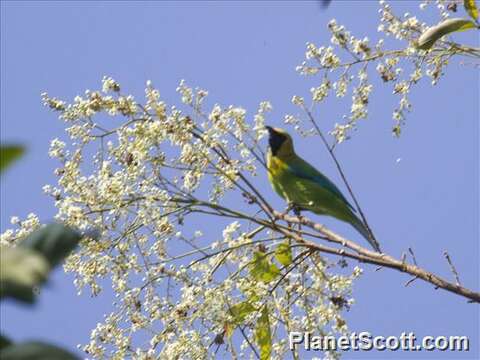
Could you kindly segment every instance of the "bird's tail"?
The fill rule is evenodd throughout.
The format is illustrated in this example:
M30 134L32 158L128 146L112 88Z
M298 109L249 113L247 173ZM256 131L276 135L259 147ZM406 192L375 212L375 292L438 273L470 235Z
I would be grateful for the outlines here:
M381 253L381 250L379 244L372 234L367 228L361 220L355 216L353 221L350 222L353 227L365 238L374 249L377 252Z

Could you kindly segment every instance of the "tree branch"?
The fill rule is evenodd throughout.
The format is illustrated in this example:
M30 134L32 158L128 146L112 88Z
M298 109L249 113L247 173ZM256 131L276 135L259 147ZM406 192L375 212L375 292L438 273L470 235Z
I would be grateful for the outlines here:
M302 216L300 217L286 215L275 211L275 217L285 221L304 225L318 231L327 237L330 242L336 243L352 250L356 252L351 252L344 249L331 248L305 239L297 234L292 232L288 232L282 228L278 230L291 237L297 241L304 244L314 250L357 260L361 262L377 265L406 273L423 280L435 286L464 297L474 302L480 303L480 293L473 291L458 284L452 283L433 273L416 265L406 263L404 260L398 259L386 254L380 254L365 248L350 240L346 239L330 230L324 226L314 222Z

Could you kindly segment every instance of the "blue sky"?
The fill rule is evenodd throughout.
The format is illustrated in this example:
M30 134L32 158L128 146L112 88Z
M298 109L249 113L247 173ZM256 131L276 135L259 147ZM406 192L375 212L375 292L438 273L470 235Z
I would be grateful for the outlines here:
M1 178L1 230L9 229L9 218L14 215L25 217L31 211L47 222L56 213L52 203L42 192L41 187L56 180L52 172L57 163L47 156L50 139L65 138L62 123L41 104L40 93L45 90L54 96L70 99L88 89L99 88L102 75L109 75L120 82L124 91L142 99L146 80L151 79L169 104L180 102L175 90L181 79L208 90L211 101L244 106L252 116L262 100L270 100L274 108L268 122L279 127L285 114L298 112L289 102L293 94L307 95L311 86L320 81L299 76L294 69L303 60L306 41L326 45L330 38L325 26L332 16L359 37L377 38L377 2L334 1L327 11L322 11L316 2L244 2L35 2L1 1L1 140L26 144L28 154ZM390 136L391 114L397 100L390 89L376 80L368 120L363 121L353 139L340 146L337 153L374 230L385 251L398 257L409 247L413 247L420 265L451 280L452 276L442 253L448 249L465 286L479 290L479 86L478 69L453 61L437 87L423 79L410 95L414 106L401 139ZM351 330L389 336L412 331L419 337L426 335L468 335L471 340L471 351L462 353L348 353L344 358L472 359L479 357L479 307L418 280L405 288L408 277L396 272L365 267L365 275L355 284L356 305L346 314ZM57 270L35 307L29 308L10 303L1 303L1 330L15 340L31 338L43 339L72 348L88 341L90 331L110 309L111 293L92 299L88 294L77 296L70 277ZM297 137L297 152L341 186L333 165L317 139L301 140ZM345 102L330 101L316 113L323 129L329 130L348 109ZM258 186L275 206L283 209L284 204L270 188L264 177L259 177ZM392 2L398 13L418 11L418 2ZM478 47L478 34L466 32L454 38ZM352 237L354 232L335 221L318 219ZM431 16L420 14L423 20L432 20Z

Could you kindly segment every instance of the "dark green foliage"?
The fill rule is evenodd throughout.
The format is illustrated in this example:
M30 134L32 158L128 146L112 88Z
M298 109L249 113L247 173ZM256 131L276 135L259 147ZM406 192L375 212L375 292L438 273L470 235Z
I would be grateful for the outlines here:
M0 172L2 172L6 168L15 160L23 154L24 150L24 148L20 146L16 145L2 145L0 148Z
M52 268L59 264L77 245L81 238L81 234L72 229L60 224L51 224L35 232L29 236L18 245L20 246L32 249L43 255L49 263Z
M4 348L12 344L12 341L8 338L2 335L0 335L0 351Z
M10 345L0 350L0 359L5 360L73 360L80 359L71 353L58 347L48 344L40 342L31 342L26 342L18 344Z
M10 297L16 300L32 304L35 300L36 288L45 282L51 269L60 263L75 247L81 239L80 233L60 224L51 224L34 232L19 243L17 247L9 247L1 249L0 298ZM68 360L79 359L75 355L58 347L40 342L27 342L19 344L14 344L6 337L0 334L0 359L5 360Z

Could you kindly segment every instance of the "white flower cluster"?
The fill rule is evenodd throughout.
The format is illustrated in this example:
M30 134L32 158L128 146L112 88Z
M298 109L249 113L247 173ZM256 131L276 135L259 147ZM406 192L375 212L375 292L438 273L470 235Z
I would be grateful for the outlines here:
M76 97L71 104L43 95L44 104L57 112L66 125L67 140L52 139L49 152L60 164L55 173L58 177L58 185L44 185L44 192L52 197L58 210L56 219L81 230L96 229L100 235L97 240L85 239L78 250L67 259L64 269L75 274L75 284L79 292L89 289L93 296L102 296L102 287L109 283L117 296L113 310L92 330L90 343L78 346L91 358L129 358L148 359L159 357L167 359L212 357L218 351L224 356L252 357L259 348L257 326L269 327L271 339L268 351L272 358L282 358L290 350L281 332L307 327L312 330L344 333L348 330L341 313L353 303L350 293L352 282L359 274L356 270L351 276L332 274L332 265L318 255L306 255L300 247L291 248L291 263L283 267L274 252L289 241L282 234L265 228L251 229L268 220L257 206L259 193L253 186L257 167L262 164L266 117L273 107L269 102L263 101L249 123L245 109L233 106L223 107L214 103L210 111L204 110L207 94L205 90L189 88L183 80L177 89L187 110L169 106L160 98L160 92L147 82L144 105L134 102L133 97L120 94L120 85L110 77L104 77L101 91L87 91L85 97ZM26 220L11 219L16 228L1 235L1 244L10 246L40 226L38 218L31 213ZM319 102L332 85L325 83L312 92ZM111 127L110 115L118 117L117 126ZM219 239L209 238L216 228ZM303 104L303 98L293 98L294 103Z
M11 224L16 226L16 228L6 230L4 233L0 234L0 246L11 246L16 244L20 240L39 228L41 225L38 217L34 213L30 213L25 220L21 220L16 216L11 217Z
M373 45L368 38L357 38L334 18L327 24L331 35L330 41L332 46L318 46L310 42L306 44L305 59L296 69L302 75L321 77L321 83L311 88L311 106L307 105L301 96L294 96L293 103L305 110L312 112L313 108L328 97L330 88L334 88L336 97L343 97L351 93L350 115L338 115L347 121L343 124L336 123L335 129L329 132L335 137L335 144L341 143L350 137L349 133L357 128L357 120L367 118L372 84L367 75L373 75L373 67L385 84L391 82L393 93L400 96L398 106L391 112L395 123L392 129L394 135L399 136L406 119L406 113L411 111L412 105L408 98L411 88L426 75L431 78L432 85L436 84L443 74L443 70L452 56L459 54L471 55L472 50L451 42L439 41L437 51L425 51L417 49L418 39L428 28L427 24L419 21L417 17L407 12L401 16L396 15L392 6L385 1L381 0L379 4L380 21L377 30L386 37L394 38L399 45L397 49L389 50L385 49L385 41L382 37ZM426 1L419 6L423 11L431 3L435 3L440 14L440 20L447 18L450 11L456 11L456 3L443 0ZM284 123L291 124L301 135L316 134L312 129L301 128L298 116L287 115ZM359 78L359 85L352 85L352 79ZM408 69L412 72L403 71Z

